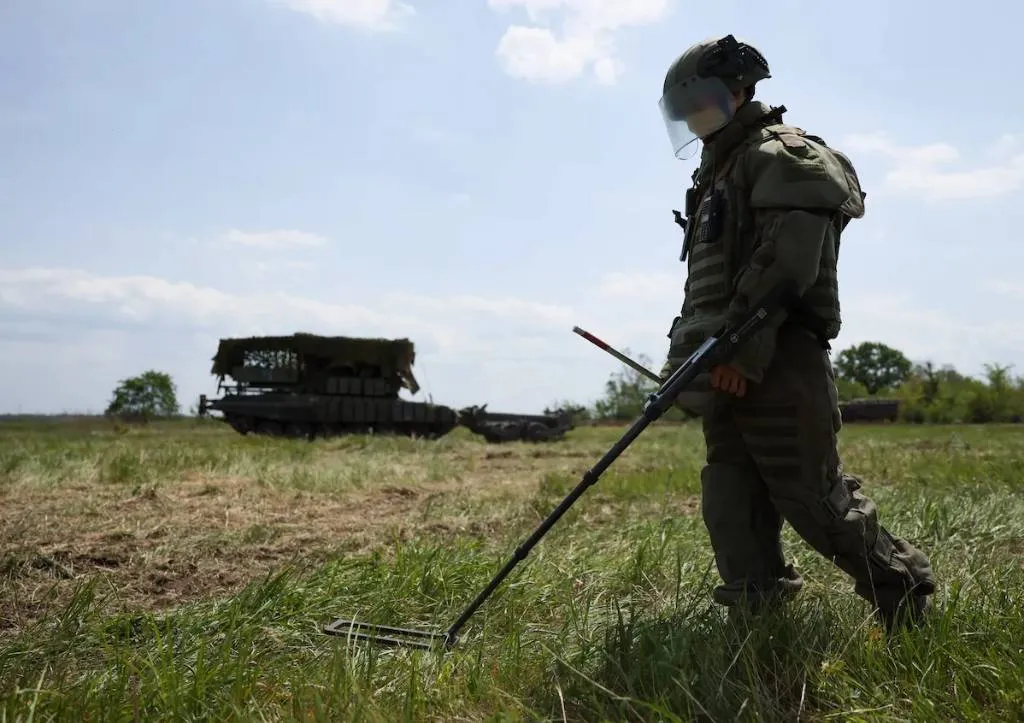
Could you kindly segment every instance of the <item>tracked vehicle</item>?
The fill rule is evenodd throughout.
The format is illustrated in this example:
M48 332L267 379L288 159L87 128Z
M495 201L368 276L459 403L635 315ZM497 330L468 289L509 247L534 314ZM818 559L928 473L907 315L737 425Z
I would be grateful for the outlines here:
M218 376L218 393L225 392L221 399L200 398L200 414L216 409L238 433L311 438L374 432L433 438L449 433L458 423L458 414L448 406L402 400L398 394L403 387L414 394L420 389L412 370L415 356L413 343L407 339L371 339L298 333L290 336L221 339L211 372ZM225 377L234 378L234 384L224 384Z
M496 443L520 440L527 441L545 441L563 438L565 432L573 428L572 416L567 412L545 415L495 413L487 411L485 405L467 407L459 411L459 424L474 433L483 437L488 442Z
M864 398L839 403L841 418L844 423L867 422L896 422L899 418L901 403L899 399L882 399Z
M210 372L217 376L219 400L200 395L199 414L204 417L210 409L222 413L224 421L241 434L311 438L367 433L439 438L461 425L491 442L514 441L549 441L559 439L574 426L569 415L531 415L487 413L485 404L457 411L445 405L404 400L398 396L403 387L415 396L420 387L412 371L416 354L411 340L349 337L328 337L305 333L291 335L221 339ZM228 376L234 383L224 383Z

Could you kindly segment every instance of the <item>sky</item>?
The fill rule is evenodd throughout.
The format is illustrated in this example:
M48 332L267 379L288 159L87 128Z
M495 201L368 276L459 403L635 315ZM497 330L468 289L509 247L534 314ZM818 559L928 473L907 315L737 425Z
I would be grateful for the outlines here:
M571 332L576 324L659 369L668 348L667 330L682 301L681 231L673 222L698 159L676 160L657 106L666 69L691 42L731 33L756 45L768 59L773 77L758 86L757 99L789 109L784 118L850 155L867 194L865 215L844 232L839 274L844 325L835 350L868 340L890 344L910 356L980 375L986 362L1024 366L1024 243L1024 107L1013 69L1024 6L989 2L890 2L868 0L829 18L809 0L699 3L664 0L4 0L0 5L0 413L102 413L119 380L154 368L173 375L183 409L217 390L210 363L220 337L292 333L409 338L416 344L417 400L511 412L538 412L557 400L594 401L622 364Z

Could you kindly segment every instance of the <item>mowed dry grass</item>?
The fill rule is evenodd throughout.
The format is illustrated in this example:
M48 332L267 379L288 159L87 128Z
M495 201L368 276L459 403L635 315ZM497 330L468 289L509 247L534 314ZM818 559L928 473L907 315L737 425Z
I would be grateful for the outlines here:
M240 437L221 425L188 422L123 430L106 424L6 425L0 427L0 718L118 720L661 720L1024 720L1024 485L1024 426L851 426L842 433L841 449L848 469L862 478L887 527L926 549L939 579L935 613L925 630L887 642L844 574L784 528L786 552L805 578L805 588L790 605L747 630L732 626L709 597L717 578L697 499L704 448L698 426L657 425L645 432L544 538L463 629L459 646L446 653L378 649L323 635L321 626L338 616L443 631L625 428L584 428L553 444L490 445L462 431L437 441L354 437L313 443Z
M518 509L547 480L580 475L603 454L617 430L559 443L490 445L460 429L442 441L357 437L311 442L241 437L221 424L190 422L129 427L98 421L91 423L7 426L0 466L0 636L13 633L64 604L77 584L93 576L101 579L111 610L157 609L210 596L229 594L281 564L306 567L343 554L356 554L416 538L441 540L450 535L495 536L526 515L540 521L549 509ZM616 465L622 471L642 469L651 462L629 454ZM696 464L702 450L692 448L686 455ZM599 519L602 507L587 513Z

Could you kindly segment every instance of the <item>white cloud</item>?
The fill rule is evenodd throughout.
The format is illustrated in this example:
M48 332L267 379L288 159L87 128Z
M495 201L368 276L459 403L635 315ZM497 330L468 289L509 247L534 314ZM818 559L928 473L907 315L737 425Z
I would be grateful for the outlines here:
M589 67L599 83L613 85L625 69L617 54L615 44L615 33L623 28L651 24L664 18L670 10L670 0L633 0L626 2L619 0L488 0L488 5L496 11L503 12L518 7L524 10L531 25L510 25L499 42L496 53L505 72L511 76L535 82L562 83L580 77ZM552 28L557 18L561 20L560 33Z
M101 276L77 269L34 268L13 270L0 269L0 310L69 316L92 311L90 317L114 322L125 321L164 323L221 330L238 329L246 333L291 333L299 329L321 329L326 334L343 333L358 335L407 335L411 331L451 343L460 341L474 347L469 338L450 333L468 316L484 316L506 328L513 324L546 329L567 325L573 317L571 308L512 298L484 298L472 296L428 297L405 294L382 294L375 305L318 300L277 292L242 295L151 276ZM450 348L457 353L463 348Z
M264 248L283 248L299 246L314 247L326 245L327 241L325 237L303 231L283 229L260 232L246 232L232 228L222 236L223 240L234 244Z
M984 319L972 318L967 314L955 315L927 309L910 293L894 293L852 297L843 300L843 328L839 338L833 344L833 352L866 341L880 341L901 350L914 361L930 360L938 364L951 364L965 374L980 374L985 363L1018 363L1024 356L1024 323L1017 320L1012 312ZM1006 285L997 292L1012 293L1021 289Z
M209 373L209 360L220 337L308 333L411 338L417 346L417 375L426 395L453 407L487 402L494 411L538 411L555 399L593 400L599 393L608 374L623 369L619 362L571 333L576 324L637 359L643 353L659 368L669 345L666 332L682 301L682 275L672 272L621 271L587 283L590 293L565 293L571 304L497 295L383 293L370 299L337 293L334 297L312 298L296 293L266 291L244 294L146 275L107 276L76 269L44 268L0 269L0 411L102 410L116 380L146 368L164 368L179 382L180 396L186 406L200 393L214 394L216 382ZM981 321L927 311L916 298L902 297L844 298L844 329L836 349L864 340L883 340L915 358L953 364L967 373L978 372L986 361L1011 362L1024 357L1024 327L1009 313ZM995 291L1020 292L1020 286L1009 282Z
M290 260L281 262L272 262L258 261L254 263L249 267L256 278L263 278L267 276L280 276L283 272L302 271L309 271L314 269L315 265L311 262Z
M1016 154L1024 150L1024 136L1006 133L1001 136L988 148L988 155L994 159L999 160L1010 154Z
M42 268L0 270L0 409L101 410L115 380L150 367L165 369L179 382L180 398L190 403L200 393L214 394L208 363L219 337L289 334L296 332L413 339L417 352L417 374L425 394L432 393L436 401L454 406L487 402L495 411L538 411L555 399L572 398L587 401L599 394L608 373L622 369L620 363L580 340L571 330L577 322L615 345L659 358L667 351L666 327L679 303L638 299L608 299L598 293L573 298L573 305L513 297L438 293L433 295L384 292L372 298L311 298L297 294L265 291L244 294L146 275L106 276L78 269ZM624 291L621 282L599 280L592 288ZM48 391L38 391L42 378Z
M397 29L410 17L416 13L412 5L394 0L268 0L273 3L286 6L294 11L309 14L321 22L330 23L376 31L392 31Z
M863 341L881 341L902 350L912 359L952 364L965 373L980 373L985 362L1012 363L1024 359L1024 324L1018 321L1012 311L980 319L967 312L953 315L929 309L927 299L909 294L882 294L860 295L845 294L842 300L843 326L839 339L832 343L834 353ZM685 270L677 273L636 271L608 273L596 287L602 302L582 308L595 312L589 317L581 314L581 326L621 350L632 343L633 350L646 352L660 363L668 342L665 337L669 324L682 302ZM1012 281L995 281L981 286L1004 295L1024 295L1024 284ZM613 308L616 312L608 319L608 312Z
M887 160L891 165L884 178L886 188L893 191L920 195L928 201L941 201L999 196L1018 190L1024 186L1024 149L1018 137L1006 134L990 146L984 156L978 154L975 160L963 163L960 151L948 143L937 143L918 146L902 146L883 133L849 135L844 140L844 148L852 154L858 153L878 155ZM961 168L949 168L960 163Z
M991 288L993 289L998 293L1009 295L1015 295L1024 296L1024 284L1017 282L996 281L991 284Z

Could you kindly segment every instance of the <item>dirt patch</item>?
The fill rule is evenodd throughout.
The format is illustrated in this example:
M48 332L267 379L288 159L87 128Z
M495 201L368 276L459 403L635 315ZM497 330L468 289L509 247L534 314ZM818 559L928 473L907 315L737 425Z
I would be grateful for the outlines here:
M182 457L162 461L182 468L108 480L101 473L105 448L63 453L53 457L69 471L42 477L37 471L0 484L0 636L8 636L66 603L81 581L97 579L113 611L128 609L158 609L208 597L229 595L282 564L315 564L344 553L358 553L417 538L444 540L461 535L495 540L511 525L536 524L552 510L533 504L550 474L579 477L608 449L604 439L594 438L567 443L482 445L472 440L439 451L435 448L396 452L385 444L327 445L289 461L294 449L251 459L227 448L237 461L237 475L204 473L186 465L209 465L212 458L184 443ZM599 524L615 524L622 509L601 505L582 507L585 517ZM152 450L167 440L135 440L142 471L157 458ZM617 464L635 469L651 462L639 456ZM688 503L681 503L677 514L693 511Z
M161 607L214 592L231 591L277 564L290 560L318 560L331 550L360 548L379 540L410 515L425 492L405 487L389 487L340 499L309 493L269 489L238 479L192 479L122 500L114 490L78 489L57 498L33 492L4 499L5 519L0 525L0 545L6 551L0 560L0 629L18 628L40 612L39 600L56 592L55 605L85 576L105 574L123 605Z
M582 470L577 450L565 449L568 454L535 455L533 448L453 450L452 462L461 473L437 481L405 484L395 480L376 488L339 493L267 486L245 477L214 477L198 474L133 490L121 485L70 481L56 489L25 484L6 485L0 498L5 513L0 525L0 635L8 635L66 601L77 583L101 575L105 589L116 591L114 607L158 609L215 594L229 594L284 562L315 563L343 551L355 552L416 536L492 535L503 518L496 505L533 494L544 473Z

